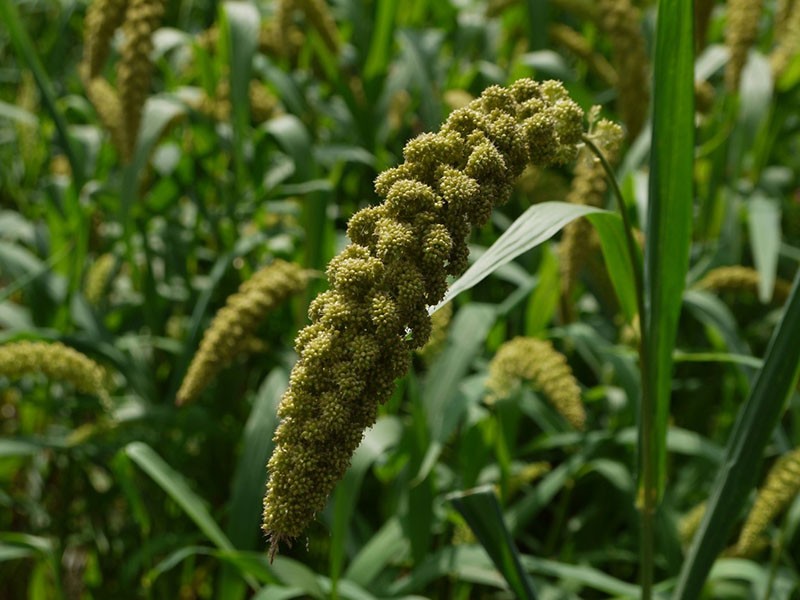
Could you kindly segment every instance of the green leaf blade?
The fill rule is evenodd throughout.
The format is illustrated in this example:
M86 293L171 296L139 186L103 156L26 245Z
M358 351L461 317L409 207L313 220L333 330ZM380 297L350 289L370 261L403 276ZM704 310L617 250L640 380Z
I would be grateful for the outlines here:
M132 442L123 449L124 453L134 462L164 490L181 508L206 536L221 550L233 551L234 547L228 538L223 532L206 508L202 500L189 487L181 475L170 466L149 445L139 442Z
M648 213L644 272L643 369L646 405L642 407L642 471L651 470L652 480L643 476L653 487L645 492L654 495L656 502L662 497L665 485L666 439L670 397L673 349L688 265L692 223L694 126L693 19L692 3L678 0L664 0L659 5L655 52L653 102L653 130L651 150Z
M731 526L742 511L751 491L756 484L763 452L781 415L787 399L792 392L800 374L800 345L797 341L800 330L800 277L797 276L781 322L776 327L766 353L763 366L757 376L747 402L742 406L727 445L725 457L708 503L705 516L695 536L680 574L678 584L672 597L678 600L689 600L699 597L704 583L717 556L724 546Z
M536 596L531 580L522 565L519 553L503 520L502 512L492 487L488 486L451 495L447 498L464 518L497 568L506 580L517 598L528 600L535 600Z

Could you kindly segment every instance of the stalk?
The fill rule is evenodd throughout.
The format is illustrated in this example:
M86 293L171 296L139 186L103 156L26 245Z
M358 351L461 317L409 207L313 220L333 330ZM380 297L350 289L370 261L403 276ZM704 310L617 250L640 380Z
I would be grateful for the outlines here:
M640 574L641 582L641 599L648 600L652 598L654 577L655 513L657 500L656 487L656 465L654 411L648 410L654 403L648 376L644 376L643 367L648 364L646 357L646 337L648 333L645 327L643 283L643 267L640 253L637 249L632 227L621 190L611 167L601 151L585 134L582 139L589 149L597 156L605 171L615 198L623 223L626 239L626 245L633 269L640 328L639 345L640 369L642 369L642 401L640 439L642 462L642 488L644 492L639 500L641 504Z

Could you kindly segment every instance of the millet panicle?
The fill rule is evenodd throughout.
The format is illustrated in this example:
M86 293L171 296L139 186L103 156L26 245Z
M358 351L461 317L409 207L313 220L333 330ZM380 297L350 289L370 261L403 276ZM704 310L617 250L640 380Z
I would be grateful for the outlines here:
M40 373L51 380L69 383L80 392L97 396L105 403L108 399L108 391L105 372L99 364L82 353L59 342L31 341L20 341L0 345L0 376L5 376L11 379L17 379L26 375Z
M427 306L440 302L447 288L447 277L462 272L468 260L467 238L472 228L486 223L494 206L508 200L514 181L527 164L547 165L564 163L574 159L583 131L581 109L570 99L561 84L523 79L506 88L491 86L478 99L452 113L438 133L426 133L406 144L403 164L379 175L374 188L384 204L365 208L353 216L347 229L351 242L327 267L330 289L316 298L308 309L311 323L296 336L298 358L279 408L281 422L274 436L275 448L268 465L269 476L265 498L263 528L270 539L272 555L282 543L300 535L324 504L335 483L343 476L366 428L375 422L378 406L390 397L395 382L409 367L410 351L425 344L432 328Z
M82 77L86 83L100 74L110 52L111 40L115 31L123 22L128 4L128 0L94 0L87 10L84 26L84 44L82 61L80 67Z
M761 549L762 536L766 532L768 525L780 515L800 492L800 448L796 448L779 458L770 470L763 485L758 492L753 506L743 526L736 544L733 549L732 554L740 557L751 557Z
M152 68L150 55L153 49L152 35L160 25L164 10L164 0L131 0L122 27L124 38L120 60L117 66L117 85L119 92L121 119L119 127L122 144L122 156L126 162L130 161L137 141L143 106L149 94Z
M592 252L589 240L594 233L591 223L584 217L570 223L564 228L559 249L559 257L561 293L565 306L569 305L571 295L580 269L585 262L586 257ZM581 150L574 171L574 177L568 194L565 200L570 203L600 207L604 205L607 186L607 176L601 162L587 146ZM592 136L608 163L613 165L617 159L622 138L622 131L619 126L602 118L592 128Z
M640 9L632 4L630 0L599 0L598 25L608 37L612 45L613 61L618 75L617 90L618 94L617 103L621 118L626 127L628 138L632 140L638 136L646 122L650 100L650 88L649 61L642 29L642 18Z
M725 31L725 42L730 54L729 60L725 69L725 82L727 90L733 93L738 92L741 74L747 59L748 52L755 42L757 37L759 22L763 7L763 0L727 0L727 21Z
M487 402L492 403L513 393L524 381L533 383L539 388L557 411L575 428L580 430L584 429L586 417L579 386L563 354L557 351L549 341L525 337L517 337L500 346L489 366L489 376L486 385L488 391Z
M739 265L718 267L711 270L699 281L695 285L695 289L726 293L758 295L760 276L756 269ZM780 278L776 278L772 294L772 301L777 304L783 304L788 297L791 290L791 283Z
M219 372L250 344L249 340L269 312L291 295L303 291L311 274L296 264L280 260L276 260L258 271L240 286L239 290L228 298L225 306L221 308L204 334L199 348L190 365L176 397L176 404L182 405L194 400Z

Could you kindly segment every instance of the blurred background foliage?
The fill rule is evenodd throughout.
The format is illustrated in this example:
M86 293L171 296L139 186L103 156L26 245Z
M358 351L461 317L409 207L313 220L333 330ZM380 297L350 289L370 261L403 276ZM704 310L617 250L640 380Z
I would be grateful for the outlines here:
M486 543L464 507L446 495L487 484L496 492L506 527L541 598L637 597L636 428L640 381L635 350L639 324L622 310L592 228L582 229L580 261L567 269L560 235L521 256L452 302L452 321L440 319L437 342L420 354L353 459L352 468L304 539L269 564L258 525L276 407L294 360L292 337L306 321L306 307L326 283L321 275L267 315L244 348L194 403L177 408L175 396L212 317L253 273L278 258L320 273L345 242L346 220L373 200L372 182L379 172L400 162L405 141L437 127L452 109L463 105L488 86L527 77L562 80L576 102L626 126L627 135L615 164L629 214L642 230L647 200L648 114L656 3L643 0L446 0L267 0L256 2L165 1L161 23L152 36L152 75L130 155L110 135L120 126L101 114L113 104L92 102L82 69L87 3L81 0L0 0L5 24L0 33L0 347L22 341L59 342L83 353L104 368L107 397L35 373L19 378L0 363L0 595L4 598L503 598L516 589L507 571L500 575L478 542ZM743 3L695 0L696 145L684 150L694 154L694 228L688 278L675 353L667 489L657 522L656 576L666 590L675 579L691 536L691 511L706 500L739 406L746 398L800 258L800 4L766 0L746 22L751 32L732 32ZM795 488L748 556L732 550L717 563L704 593L709 598L800 598L800 501ZM493 357L505 342L519 336L547 338L570 366L586 409L585 432L576 431L547 402L547 385L525 381L502 399L485 388ZM473 236L473 256L479 256L534 202L570 199L573 171L568 168L525 172L510 202ZM800 445L800 395L794 393L768 447L760 482L776 458ZM117 31L98 74L118 93L126 33ZM724 278L719 267L747 267Z

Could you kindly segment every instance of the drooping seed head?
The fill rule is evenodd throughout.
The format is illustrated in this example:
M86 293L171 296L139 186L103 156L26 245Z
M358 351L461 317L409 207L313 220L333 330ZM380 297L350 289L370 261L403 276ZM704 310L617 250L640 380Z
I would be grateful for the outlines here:
M313 302L308 313L313 322L297 336L296 347L299 357L279 410L282 420L274 436L275 450L268 464L269 478L264 504L264 531L269 535L273 554L281 542L299 536L323 505L336 482L342 477L365 429L374 423L378 406L391 396L395 379L407 372L411 349L422 347L431 335L431 321L426 308L442 300L448 275L460 273L467 266L467 238L472 227L487 221L493 207L507 200L514 182L527 164L550 165L574 160L583 131L583 114L559 83L520 80L508 88L493 86L468 105L453 112L438 133L424 134L406 145L403 165L385 171L376 179L375 191L385 202L355 214L347 229L352 243L328 266L330 289Z

